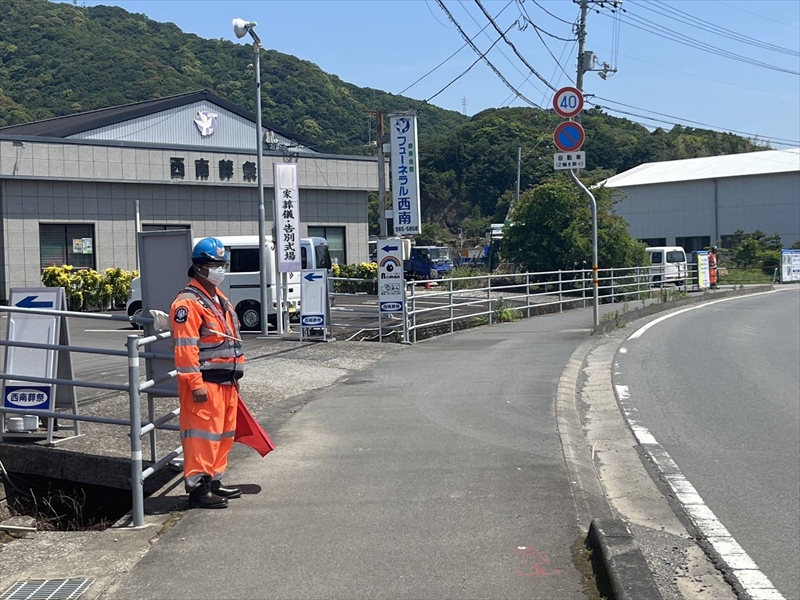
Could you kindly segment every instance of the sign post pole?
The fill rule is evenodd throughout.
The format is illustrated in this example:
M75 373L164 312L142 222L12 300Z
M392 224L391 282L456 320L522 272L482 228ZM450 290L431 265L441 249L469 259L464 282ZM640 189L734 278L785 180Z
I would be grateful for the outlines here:
M592 235L593 257L592 277L593 291L593 328L599 327L599 281L597 217L597 205L595 197L576 175L576 169L585 168L586 164L586 158L585 153L579 151L585 140L585 132L581 124L572 120L582 112L584 105L583 93L579 89L572 87L566 87L557 91L553 97L553 107L556 113L568 120L559 124L554 131L554 142L556 146L563 154L554 154L554 169L559 170L569 170L570 176L573 181L587 196L591 202L592 212Z

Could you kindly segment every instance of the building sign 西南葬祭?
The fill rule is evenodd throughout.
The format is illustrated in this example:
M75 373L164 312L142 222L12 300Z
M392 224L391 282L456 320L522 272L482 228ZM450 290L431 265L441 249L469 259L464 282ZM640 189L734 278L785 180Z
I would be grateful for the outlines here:
M299 192L297 184L297 163L274 163L274 180L276 215L276 247L278 255L278 271L282 273L296 272L301 270L299 219Z
M212 135L216 131L218 119L218 114L210 111L198 111L197 117L194 118L194 123L202 137L207 137Z
M416 114L405 114L401 115L390 115L391 159L394 230L398 235L421 234L420 221L419 178L418 164L417 121Z

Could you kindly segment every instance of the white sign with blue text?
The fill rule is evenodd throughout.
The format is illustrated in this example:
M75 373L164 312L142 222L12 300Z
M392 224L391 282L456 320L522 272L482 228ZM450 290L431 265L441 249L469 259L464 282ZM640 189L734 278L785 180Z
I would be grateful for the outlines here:
M44 344L55 344L59 343L61 320L59 316L11 312L8 317L7 340L30 342ZM44 378L55 378L57 371L57 350L8 347L6 353L5 374ZM49 410L53 408L54 393L53 384L29 382L18 380L5 380L3 390L3 406L7 408L20 408ZM23 288L12 289L10 305L19 308L63 310L64 288Z
M394 233L398 235L416 235L421 233L419 186L419 166L417 136L417 115L413 113L395 114L389 115L390 125L391 151L391 164L393 207L393 219Z
M797 282L800 281L800 249L783 249L782 252L781 275L781 283Z
M400 313L404 311L405 293L405 283L403 269L402 240L398 238L378 239L377 250L378 272L378 290L379 312L383 314Z
M327 269L316 269L314 270L303 270L301 277L301 327L320 328L325 328L327 325L328 303Z

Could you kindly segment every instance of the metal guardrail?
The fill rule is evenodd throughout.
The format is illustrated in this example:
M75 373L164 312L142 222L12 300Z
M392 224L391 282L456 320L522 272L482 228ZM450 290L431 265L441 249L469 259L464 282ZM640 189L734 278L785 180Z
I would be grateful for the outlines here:
M418 330L447 324L452 334L459 321L483 319L489 324L504 317L503 310L515 311L530 318L532 311L549 306L558 306L558 313L580 302L584 308L593 301L592 272L587 269L505 274L489 274L469 277L407 282L403 321L403 342L416 344ZM697 278L697 265L689 264L687 270L677 282L658 280L664 274L659 267L643 266L627 268L600 269L598 273L598 287L601 302L614 302L651 299L666 282L680 292L687 292Z
M171 332L167 331L143 338L135 334L127 336L126 351L15 341L0 341L0 345L27 348L46 349L112 356L126 356L128 367L128 384L122 384L17 375L10 373L0 373L0 379L52 384L127 392L129 396L130 412L128 420L56 411L34 410L27 408L0 407L0 412L11 414L34 414L39 417L73 421L79 421L129 427L131 454L131 473L132 519L134 527L144 527L144 481L182 453L182 448L178 447L160 459L156 461L155 434L157 429L178 431L178 426L167 423L179 415L180 409L176 409L158 418L154 417L151 400L148 421L142 421L141 395L155 386L176 376L175 370L156 380L140 381L140 358L172 359L171 355L141 351L140 349L158 340L171 337ZM121 315L50 310L0 306L0 311L32 314L130 322L129 318ZM150 435L152 465L143 471L142 448L143 435Z

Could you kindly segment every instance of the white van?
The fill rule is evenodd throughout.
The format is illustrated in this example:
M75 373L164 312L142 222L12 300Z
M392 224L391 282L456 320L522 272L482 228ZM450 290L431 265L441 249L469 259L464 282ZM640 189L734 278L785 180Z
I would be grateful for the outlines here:
M218 288L229 298L237 313L243 331L261 331L260 290L260 268L258 235L248 235L246 236L218 236L230 254L230 264L226 278ZM301 238L301 261L303 269L331 268L331 264L327 241L323 238ZM274 296L277 282L275 268L275 247L271 236L266 236L268 258L267 277L268 319L273 328L277 326L277 298ZM287 273L288 285L288 307L292 321L299 319L300 305L300 272ZM131 291L126 307L128 316L132 317L142 311L140 279L136 277L131 284ZM192 243L197 243L201 238L195 238Z
M666 246L662 247L649 247L645 249L651 259L650 276L650 281L657 284L670 283L680 286L684 285L688 271L687 258L683 248L675 246Z

